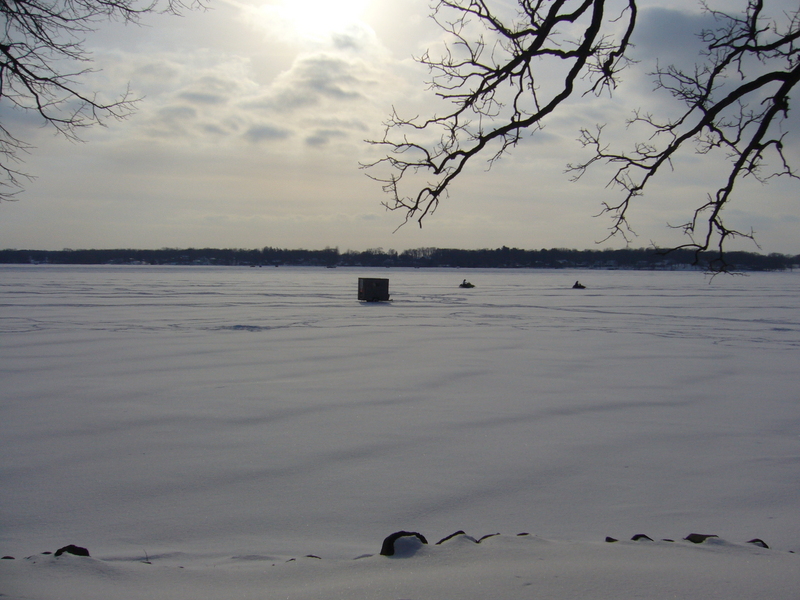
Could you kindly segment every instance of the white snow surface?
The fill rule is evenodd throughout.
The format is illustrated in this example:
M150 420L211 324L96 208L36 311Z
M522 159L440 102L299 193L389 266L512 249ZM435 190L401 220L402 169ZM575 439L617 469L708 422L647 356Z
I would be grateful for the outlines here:
M709 277L697 272L96 266L4 265L0 271L0 554L16 558L0 561L0 597L13 599L126 598L584 598L798 597L800 570L800 274L791 272ZM378 555L384 537L398 530L419 531L431 543L392 558ZM363 304L356 300L357 277L388 277L393 302ZM69 544L87 547L92 557L43 554ZM718 535L699 545L681 539L693 532ZM478 544L465 535L434 544L458 529L475 539L500 532ZM767 542L769 549L745 543L755 537ZM646 534L655 541L629 541L633 534ZM476 288L457 288L465 276ZM588 289L570 289L578 278Z

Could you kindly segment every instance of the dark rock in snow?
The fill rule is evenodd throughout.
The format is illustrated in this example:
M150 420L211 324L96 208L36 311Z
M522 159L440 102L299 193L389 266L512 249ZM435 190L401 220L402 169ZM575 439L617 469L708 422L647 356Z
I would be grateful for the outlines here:
M72 555L88 557L90 556L88 549L71 544L61 548L54 553L56 557L60 556L65 553L74 554Z
M445 542L459 535L466 535L466 534L463 530L459 530L445 537L438 541L435 545L440 545Z
M716 538L719 536L712 534L702 534L692 533L685 537L684 539L693 543L698 544L703 542L710 538Z
M613 543L618 541L617 539L609 536L608 535L605 539L605 541L609 543Z
M762 540L758 538L750 539L747 543L756 545L763 548L769 549L769 546Z
M387 556L396 556L396 551L395 542L406 537L416 539L410 540L413 544L403 544L403 552L397 552L397 556L409 556L414 554L421 544L428 544L426 539L422 534L415 532L399 531L390 535L384 539L380 553L380 555Z
M15 557L7 555L2 557L3 560L15 560Z
M499 533L494 533L496 534L488 534L483 536L476 541L477 543L481 543L483 540L500 535Z
M653 539L648 536L644 534L636 534L630 539L633 541L645 540L648 541L653 541Z

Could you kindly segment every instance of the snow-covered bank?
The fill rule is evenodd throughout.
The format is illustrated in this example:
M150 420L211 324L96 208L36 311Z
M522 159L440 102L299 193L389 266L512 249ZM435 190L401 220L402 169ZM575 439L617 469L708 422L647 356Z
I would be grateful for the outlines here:
M128 560L101 560L65 555L58 558L40 555L17 561L0 561L4 597L37 600L104 600L108 598L179 600L198 598L274 598L320 600L367 598L392 600L417 598L502 599L535 598L539 600L574 598L612 599L627 598L657 599L674 598L794 598L800 588L800 555L714 540L697 545L685 541L665 542L574 543L550 541L532 537L497 536L476 544L461 536L438 546L430 545L396 559L375 554L353 560L310 557L291 558L262 555L219 557L211 564L203 564L182 555L151 559L151 564Z
M384 536L398 529L417 530L436 540L462 528L473 534L508 533L498 547L561 539L576 552L620 553L645 548L628 541L614 549L602 539L644 533L656 540L681 537L693 531L717 534L736 548L657 543L645 551L695 557L710 548L721 556L780 556L781 564L800 550L800 360L800 275L791 272L716 278L711 285L698 273L534 271L468 271L474 290L458 289L464 271L436 270L278 269L0 266L0 481L0 553L16 556L3 570L49 569L23 559L71 543L90 548L93 557L124 571L159 566L134 564L141 557L186 556L185 569L211 570L206 559L230 561L235 556L303 557L313 553L334 570L362 554L376 554ZM390 277L393 303L362 305L355 300L358 276ZM262 562L237 561L219 572L246 571L257 588ZM753 537L766 540L771 549L738 548ZM539 537L516 541L516 532L529 532ZM357 565L386 564L381 556ZM588 288L570 289L576 278ZM489 552L483 544L466 552Z

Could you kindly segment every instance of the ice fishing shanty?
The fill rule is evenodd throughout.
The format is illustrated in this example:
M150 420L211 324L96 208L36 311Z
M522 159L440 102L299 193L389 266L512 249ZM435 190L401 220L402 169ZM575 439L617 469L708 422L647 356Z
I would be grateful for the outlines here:
M358 300L365 302L381 302L390 301L389 290L389 279L383 278L358 278Z

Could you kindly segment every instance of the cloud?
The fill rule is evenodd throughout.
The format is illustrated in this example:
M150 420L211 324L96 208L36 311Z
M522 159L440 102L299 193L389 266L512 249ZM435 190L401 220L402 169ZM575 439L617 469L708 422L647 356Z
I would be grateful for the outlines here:
M181 71L180 66L171 61L158 59L153 60L149 57L144 63L136 66L130 71L128 78L137 90L142 90L145 96L161 94L172 88L179 79ZM117 64L125 64L127 57L121 57L117 60Z
M177 97L193 104L215 106L220 106L228 103L236 99L241 91L241 79L219 74L206 74L191 80L184 85L184 90L177 93Z
M368 51L370 47L375 46L377 42L375 38L375 32L366 27L354 25L343 31L333 33L331 36L331 42L334 48L338 50L359 52L357 51Z
M337 102L347 102L363 98L362 87L369 83L362 78L363 71L351 62L336 56L325 54L300 57L289 72L285 73L276 83L274 94L268 104L277 111L292 111L302 107L315 106L326 100Z
M199 92L184 92L178 95L179 97L193 104L212 105L219 105L224 104L229 100L224 95L218 94Z
M348 136L347 132L340 129L321 129L316 131L305 139L305 143L309 146L316 147L327 146L333 138L345 138Z
M148 135L158 138L160 137L165 138L186 137L189 133L192 123L197 117L197 110L191 106L179 105L168 105L160 108L141 127L140 131Z
M208 30L195 51L179 51L165 39L159 38L161 45L137 43L137 51L101 50L103 76L115 82L101 84L104 89L124 88L129 81L135 95L145 98L132 118L103 132L106 139L121 144L156 140L177 150L183 144L209 149L248 152L250 144L267 144L287 152L302 152L308 149L350 144L352 157L363 139L378 135L367 130L379 128L396 97L413 95L403 92L405 70L382 44L372 27L358 21L330 31L326 40L287 43L273 35L264 36L265 26L272 34L280 22L270 17L270 6L237 4L222 7L240 28L236 43L219 51L220 40ZM200 14L192 13L179 24L205 21ZM423 81L414 81L415 92L424 93ZM242 14L251 18L247 27L241 27Z
M291 135L291 132L285 129L277 127L267 124L251 126L246 132L244 136L248 141L256 143L267 141L281 140L285 139Z
M642 10L638 18L637 25L632 41L634 47L633 58L649 63L656 60L664 66L674 64L689 68L701 59L700 54L704 46L698 35L705 29L712 29L717 21L707 13L689 12L671 8L654 7Z
M379 123L384 115L375 105L374 95L382 89L376 83L388 66L379 62L371 62L351 53L327 51L298 55L285 71L272 80L259 82L250 64L240 57L202 53L192 56L152 56L138 64L135 56L117 55L110 71L120 80L135 73L135 85L144 80L148 93L134 117L105 132L108 137L129 143L136 139L153 140L175 147L185 144L232 149L241 144L288 143L296 142L295 149L325 147L336 141L360 142L367 136L367 123Z

